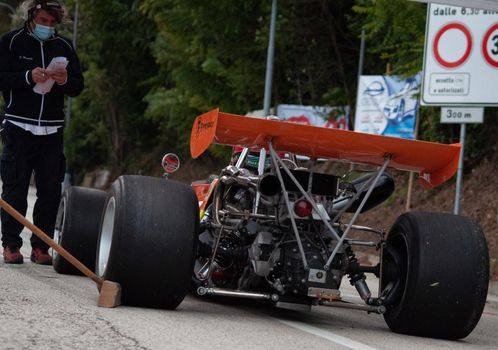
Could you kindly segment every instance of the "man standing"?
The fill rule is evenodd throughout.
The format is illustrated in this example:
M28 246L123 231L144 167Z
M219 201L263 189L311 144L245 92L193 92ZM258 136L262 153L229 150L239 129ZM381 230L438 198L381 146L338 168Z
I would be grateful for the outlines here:
M37 199L34 207L33 216L34 224L48 234L53 234L56 216L61 193L61 184L65 171L65 160L63 149L64 100L66 95L74 97L80 94L84 85L79 60L70 41L58 35L54 28L64 20L65 11L57 0L27 0L21 5L24 11L26 20L24 27L5 34L0 39L0 89L3 93L5 108L2 136L4 146L1 158L0 171L3 184L1 197L24 216L27 210L27 197L31 176L34 172ZM1 226L4 263L19 264L23 263L23 257L20 252L22 225L2 209L1 214ZM53 262L48 252L48 246L34 235L30 239L32 248L31 259L35 263L49 265Z

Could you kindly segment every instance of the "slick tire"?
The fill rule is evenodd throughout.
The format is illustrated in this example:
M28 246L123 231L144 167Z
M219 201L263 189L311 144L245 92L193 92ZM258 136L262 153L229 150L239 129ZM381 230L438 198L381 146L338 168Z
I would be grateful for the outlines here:
M106 193L100 190L75 186L65 190L61 198L57 215L54 236L54 241L60 245L91 270L95 271L95 262L97 243L101 218L106 198ZM55 271L61 274L82 275L82 273L73 266L54 250L52 250L53 264Z
M487 294L489 275L489 259L487 245L483 232L477 224L468 218L441 213L411 212L400 216L391 229L387 238L387 245L383 255L382 287L386 291L391 288L386 300L387 311L384 315L386 323L394 332L412 335L448 339L458 339L466 337L476 326L482 314Z
M199 217L198 203L194 193L190 187L180 183L164 179L140 176L121 176L113 184L107 198L100 228L96 265L97 274L107 280L120 283L122 290L122 303L126 305L165 309L174 309L182 302L189 288L192 274Z

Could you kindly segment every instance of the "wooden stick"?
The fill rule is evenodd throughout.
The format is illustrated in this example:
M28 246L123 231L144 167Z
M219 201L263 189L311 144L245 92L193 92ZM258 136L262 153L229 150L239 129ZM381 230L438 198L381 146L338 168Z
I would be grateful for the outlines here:
M103 279L99 277L93 272L84 265L67 251L62 247L56 243L46 234L40 229L29 221L11 206L6 202L0 198L0 207L2 208L13 217L22 224L29 229L38 237L44 242L57 252L69 262L86 276L91 279L97 284L100 289L104 281Z

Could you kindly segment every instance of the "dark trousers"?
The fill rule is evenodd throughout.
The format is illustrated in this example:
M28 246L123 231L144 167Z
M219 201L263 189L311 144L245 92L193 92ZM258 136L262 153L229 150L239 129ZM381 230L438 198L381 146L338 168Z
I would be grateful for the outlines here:
M34 172L37 199L33 211L33 223L52 238L61 192L61 183L64 177L65 169L65 158L63 152L63 129L61 128L54 134L39 136L33 134L7 122L2 133L4 145L0 166L1 179L3 183L2 192L2 198L25 217L27 209L27 197L31 176ZM22 240L20 236L23 226L6 212L2 208L1 213L1 221L2 243L3 247L10 246L22 247ZM33 234L30 239L32 247L49 248L46 244Z

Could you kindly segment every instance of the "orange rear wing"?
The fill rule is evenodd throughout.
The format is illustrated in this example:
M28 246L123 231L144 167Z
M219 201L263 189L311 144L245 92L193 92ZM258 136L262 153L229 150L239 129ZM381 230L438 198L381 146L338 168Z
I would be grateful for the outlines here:
M422 186L427 189L437 186L451 178L457 172L460 150L460 144L453 144L449 145L368 134L349 131L304 125L282 121L257 118L224 113L216 109L196 117L191 133L190 144L191 155L194 159L201 155L212 143L216 144L254 148L267 148L270 140L276 151L289 152L314 158L325 158L356 163L375 165L382 165L387 157L391 157L389 167L401 170L417 172Z

